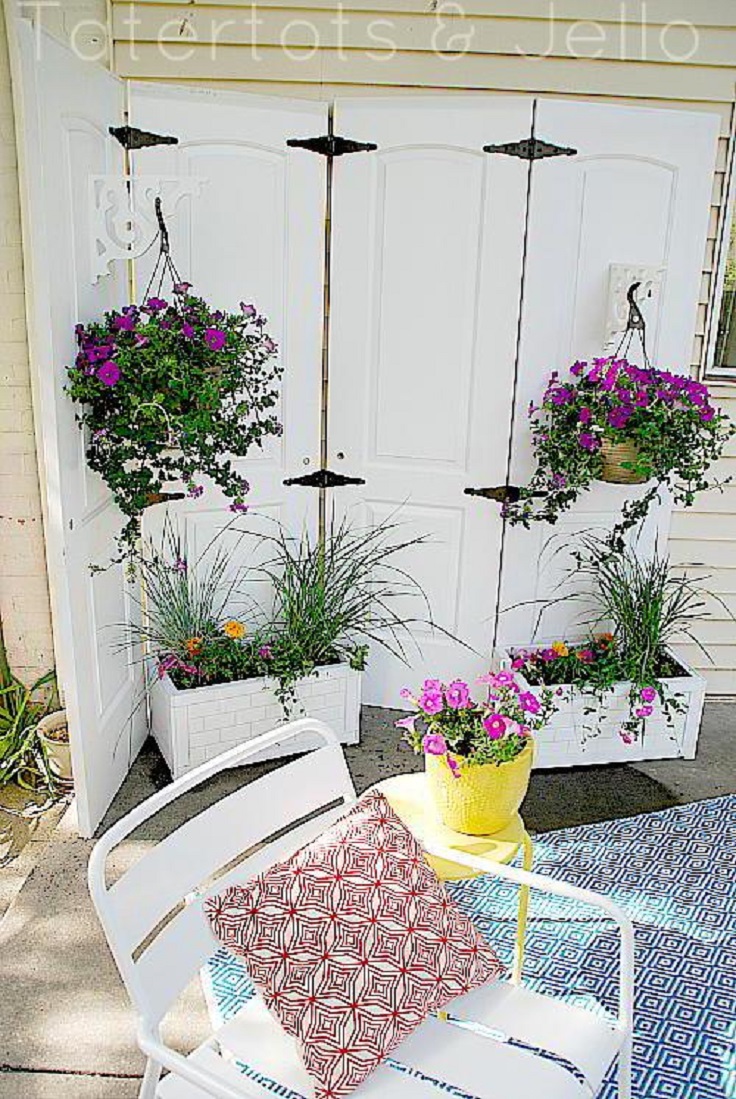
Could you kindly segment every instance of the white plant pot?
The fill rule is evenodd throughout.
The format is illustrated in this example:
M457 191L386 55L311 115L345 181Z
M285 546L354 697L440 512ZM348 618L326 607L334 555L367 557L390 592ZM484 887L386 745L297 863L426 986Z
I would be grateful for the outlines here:
M644 738L628 745L621 739L620 730L629 713L629 682L620 682L606 695L597 713L585 713L586 709L599 706L596 698L568 685L562 685L563 695L557 699L558 708L547 726L535 734L536 750L534 768L553 768L674 758L695 759L707 682L674 653L668 653L682 666L684 675L661 680L666 690L684 702L684 712L673 714L673 725L668 724L658 700L653 704L654 712L644 723ZM515 675L523 689L539 695L542 688L529 685L520 672ZM504 667L510 667L511 657L507 650L501 659ZM537 642L532 647L545 647Z
M318 668L315 674L300 680L296 686L297 702L288 720L275 693L276 682L269 678L255 678L219 685L178 690L168 676L152 681L149 688L151 732L174 778L230 749L298 717L309 716L323 721L332 728L342 743L355 745L359 740L361 674L344 663ZM277 745L253 758L257 761L295 754L318 746L318 738L307 735L289 741L286 748Z

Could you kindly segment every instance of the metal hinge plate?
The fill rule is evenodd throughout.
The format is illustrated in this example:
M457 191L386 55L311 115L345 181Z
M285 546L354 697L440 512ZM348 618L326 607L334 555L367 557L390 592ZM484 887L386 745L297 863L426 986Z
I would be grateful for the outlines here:
M286 143L291 148L302 148L329 157L335 157L358 152L375 151L378 147L375 143L357 141L333 134L327 134L316 137L288 139Z
M137 150L148 147L178 144L178 138L174 136L161 135L145 131L129 125L114 127L109 127L109 133L128 151Z
M577 150L573 148L560 146L535 138L527 138L516 142L487 145L483 147L483 152L506 155L532 161L561 156L577 156Z
M341 487L347 485L360 485L365 484L365 480L361 478L351 477L340 474L328 469L319 469L303 476L287 479L282 483L286 486L297 486L323 488Z

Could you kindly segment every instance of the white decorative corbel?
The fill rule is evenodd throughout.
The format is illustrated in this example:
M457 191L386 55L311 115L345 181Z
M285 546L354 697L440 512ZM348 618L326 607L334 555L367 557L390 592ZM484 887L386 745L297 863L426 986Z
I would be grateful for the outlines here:
M160 196L164 218L172 218L181 199L199 195L206 180L202 177L92 175L90 179L90 215L91 281L95 283L110 271L114 261L133 259L143 254L156 238L158 227L154 207L155 199Z
M636 296L637 303L641 309L647 323L647 329L653 337L657 331L663 285L666 268L639 265L611 264L610 269L607 310L604 337L604 352L608 354L614 353L626 329L629 312L627 293L633 283L640 283Z

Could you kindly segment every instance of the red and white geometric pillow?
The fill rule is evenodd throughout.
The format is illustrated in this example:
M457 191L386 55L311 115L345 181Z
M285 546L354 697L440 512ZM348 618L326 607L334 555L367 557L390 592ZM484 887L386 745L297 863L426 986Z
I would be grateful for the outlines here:
M230 951L244 958L254 984L287 1033L296 1039L306 1069L315 1082L317 1099L341 1099L351 1093L425 1018L457 996L500 976L504 967L470 921L451 900L423 856L420 845L380 793L365 794L355 807L314 841L243 886L233 886L207 902L206 911L216 936Z

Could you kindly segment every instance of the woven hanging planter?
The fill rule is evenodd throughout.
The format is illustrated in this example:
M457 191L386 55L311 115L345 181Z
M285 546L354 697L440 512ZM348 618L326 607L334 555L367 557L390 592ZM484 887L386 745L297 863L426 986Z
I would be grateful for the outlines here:
M600 480L607 483L618 484L643 484L648 480L647 476L641 474L630 468L626 468L623 463L637 463L639 456L639 451L635 444L630 441L615 443L603 438L601 448L603 463Z
M167 503L172 501L184 499L186 494L182 492L158 492L156 493L148 493L146 499L146 507L148 507L163 503Z

